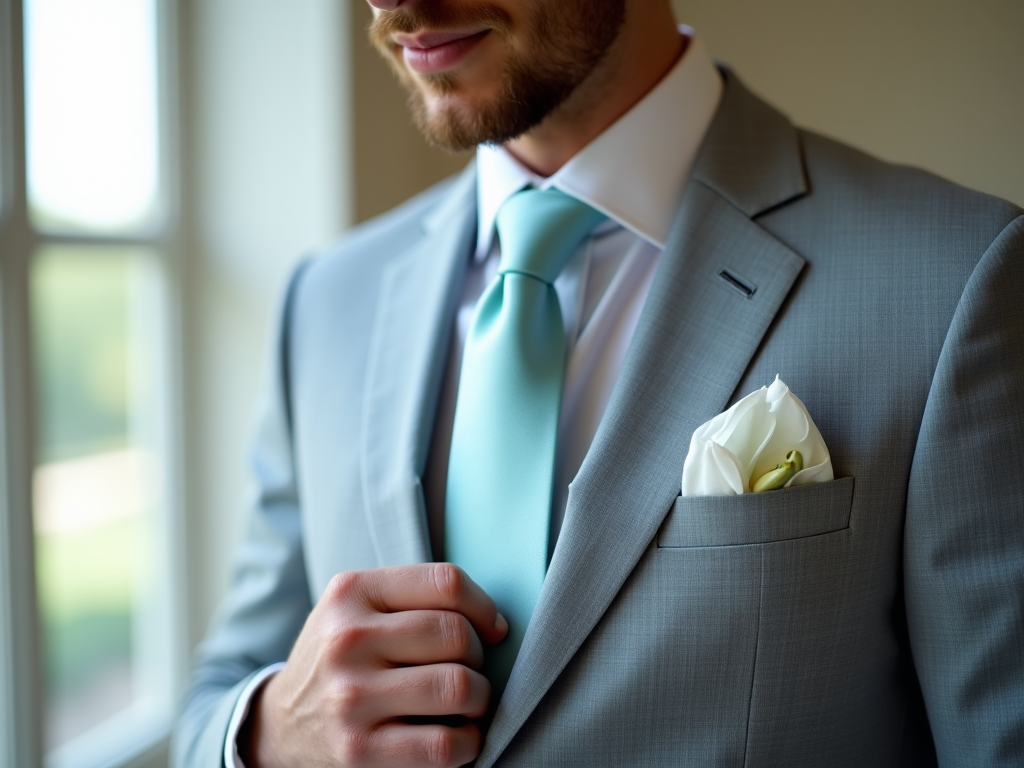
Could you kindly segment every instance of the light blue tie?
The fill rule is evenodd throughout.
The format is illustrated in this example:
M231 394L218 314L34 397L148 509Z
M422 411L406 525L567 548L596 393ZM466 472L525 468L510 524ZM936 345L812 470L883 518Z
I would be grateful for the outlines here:
M445 520L445 544L447 560L460 566L493 597L511 627L504 642L486 651L485 672L491 683L495 703L504 689L541 590L546 571L556 446L566 349L564 325L557 295L552 284L583 240L605 216L560 191L527 189L510 197L499 210L496 221L501 247L500 273L480 298L466 341L459 386L448 473Z

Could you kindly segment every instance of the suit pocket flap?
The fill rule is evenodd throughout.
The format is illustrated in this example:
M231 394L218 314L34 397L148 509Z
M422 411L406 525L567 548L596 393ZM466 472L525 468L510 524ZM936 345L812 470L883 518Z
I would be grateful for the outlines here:
M755 544L814 536L848 528L853 495L854 477L845 478L774 491L728 496L679 496L658 534L658 547L704 547Z

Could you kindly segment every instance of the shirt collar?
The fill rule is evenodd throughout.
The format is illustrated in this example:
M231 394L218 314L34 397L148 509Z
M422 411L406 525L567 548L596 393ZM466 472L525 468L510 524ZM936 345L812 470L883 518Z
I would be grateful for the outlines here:
M556 188L585 202L659 248L664 247L696 154L720 100L723 83L706 48L689 27L681 27L680 32L691 39L685 53L666 76L638 103L551 176L543 179L523 166L502 146L480 145L477 150L478 198L478 236L476 258L483 259L490 250L497 211L507 198L524 187Z

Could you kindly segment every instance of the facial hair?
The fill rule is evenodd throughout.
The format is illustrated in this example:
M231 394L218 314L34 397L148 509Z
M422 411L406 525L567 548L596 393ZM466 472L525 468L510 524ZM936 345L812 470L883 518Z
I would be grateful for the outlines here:
M536 126L563 103L597 66L618 36L625 19L625 0L539 0L535 11L523 23L526 28L517 30L510 16L500 7L471 5L464 8L451 2L421 2L404 5L392 11L381 11L369 28L371 42L391 65L408 90L413 120L430 143L450 151L464 151L482 143L500 144L521 136ZM401 48L390 39L393 34L411 34L424 29L436 30L470 28L485 25L506 47L506 60L495 97L473 103L457 100L459 89L458 74L413 75L405 66ZM518 50L510 44L514 35L522 38Z

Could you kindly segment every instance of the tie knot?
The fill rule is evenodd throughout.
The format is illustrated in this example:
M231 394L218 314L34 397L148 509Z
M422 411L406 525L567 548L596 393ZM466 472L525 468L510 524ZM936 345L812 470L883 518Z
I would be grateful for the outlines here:
M581 201L555 189L540 190L526 189L511 196L498 211L496 221L501 247L500 274L512 272L530 275L549 284L554 282L578 246L592 229L606 217Z

